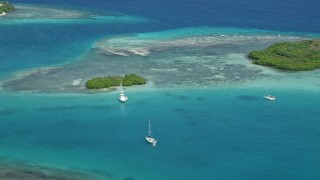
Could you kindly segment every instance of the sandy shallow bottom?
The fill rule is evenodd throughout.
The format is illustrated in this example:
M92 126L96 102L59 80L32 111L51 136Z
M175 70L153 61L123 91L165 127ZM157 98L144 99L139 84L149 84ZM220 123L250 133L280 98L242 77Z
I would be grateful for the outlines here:
M83 11L69 9L57 8L49 7L45 6L41 6L21 5L16 5L16 10L7 14L6 16L1 19L2 20L25 19L24 20L30 19L28 20L35 19L70 19L87 18L91 16L91 14L87 12Z
M200 35L188 37L180 37L156 39L154 37L134 36L110 38L99 41L92 48L88 55L73 63L57 67L33 69L29 71L18 73L13 77L8 80L2 82L0 86L3 90L18 91L45 92L76 92L91 93L85 87L85 82L92 77L114 75L123 75L127 73L135 73L145 77L156 87L163 88L216 87L236 85L237 86L257 84L270 87L273 83L275 86L292 85L291 81L302 81L298 84L293 85L297 87L307 84L312 88L319 87L316 80L319 76L319 71L305 72L297 72L293 73L275 70L265 67L254 65L245 55L250 51L256 49L261 49L277 42L298 40L303 38L289 36L251 35L240 36L238 35Z
M86 11L74 9L66 8L42 6L39 6L23 4L16 6L16 10L6 14L5 16L0 16L0 24L4 25L8 24L12 25L48 23L59 24L80 24L87 23L85 24L96 23L114 23L112 24L121 23L137 23L146 22L147 20L143 18L119 14L108 12Z

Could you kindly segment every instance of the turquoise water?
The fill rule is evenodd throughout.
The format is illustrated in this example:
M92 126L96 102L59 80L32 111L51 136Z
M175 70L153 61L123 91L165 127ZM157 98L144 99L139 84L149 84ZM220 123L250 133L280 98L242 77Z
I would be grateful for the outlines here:
M2 96L1 107L10 108L1 112L2 119L1 124L1 156L6 158L21 159L34 163L56 167L100 172L109 177L116 179L131 177L138 179L235 179L242 177L246 179L268 179L273 178L306 179L317 179L319 156L319 128L318 116L319 96L318 92L281 89L273 94L281 98L275 102L266 101L261 98L264 89L238 88L223 89L155 90L142 89L135 91L128 90L129 101L125 104L118 104L116 93L109 93L94 95L36 95L20 94L13 96ZM159 142L155 148L146 143L144 139L146 132L148 119L151 119L154 134Z
M170 1L148 2L141 0L133 2L69 1L47 1L48 5L34 6L42 1L28 1L28 8L36 8L38 13L27 11L23 16L18 12L0 18L0 148L0 173L10 170L15 177L21 172L26 177L42 177L49 174L69 175L71 179L210 179L320 179L320 145L320 131L319 116L320 94L320 70L296 73L279 71L254 65L245 56L251 50L264 48L276 42L289 41L319 37L317 2L304 2L305 8L298 10L302 2L276 2L276 7L264 2L234 2L210 1L192 2ZM143 75L149 80L147 85L124 89L129 99L124 105L118 102L118 91L87 91L84 87L85 81L93 76L135 73ZM151 120L153 133L158 142L157 147L152 147L145 140L149 118ZM262 98L266 90L278 98L275 102L267 101ZM5 167L7 162L11 162L11 167ZM79 81L80 85L74 85L74 81ZM284 8L280 13L277 8ZM299 11L299 18L294 14Z

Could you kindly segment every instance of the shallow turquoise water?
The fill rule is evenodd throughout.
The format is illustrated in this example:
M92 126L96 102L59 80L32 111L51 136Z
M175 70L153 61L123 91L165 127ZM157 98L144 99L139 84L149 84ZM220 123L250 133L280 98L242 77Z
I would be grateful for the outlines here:
M266 68L253 66L244 56L248 51L257 48L263 48L273 42L294 38L319 37L315 31L319 26L316 2L306 2L306 7L312 7L316 9L300 10L300 16L293 21L298 5L276 2L281 7L292 7L274 14L283 16L279 19L266 16L277 9L268 9L270 3L261 3L266 8L259 8L255 2L252 6L239 6L248 3L240 1L230 3L211 1L183 3L177 0L175 3L147 2L142 1L102 3L74 2L70 0L64 4L69 8L74 5L99 9L107 14L114 11L124 14L123 18L99 19L74 19L65 21L60 19L22 19L0 25L0 60L0 77L5 80L18 72L35 68L62 65L52 71L41 71L19 81L13 81L14 89L0 88L0 160L15 160L48 167L98 174L105 179L302 179L320 179L320 162L319 85L320 71L296 73L281 72ZM118 92L83 94L65 93L49 86L54 83L68 88L74 79L87 78L92 76L126 72L126 71L143 73L155 83L139 88L129 88L125 90L130 99L125 105L117 101ZM106 38L115 39L129 46L131 42L144 45L146 40L161 40L166 39L166 43L176 43L175 39L182 38L186 45L179 47L164 46L164 50L153 44L155 51L149 57L137 56L123 57L97 54L93 48L95 43ZM222 37L223 45L212 44L204 47L192 45L196 41L186 42L195 36ZM158 140L158 144L155 148L146 143L147 123L150 118L154 135ZM266 89L278 98L275 102L265 101L262 97ZM43 87L44 91L23 92L22 84L31 87ZM210 84L207 78L214 77L228 77L219 83ZM265 10L256 17L251 14L258 10ZM153 11L160 6L163 12ZM204 7L213 7L203 12ZM254 29L263 27L267 30ZM246 41L236 41L242 38ZM241 27L233 28L223 26ZM293 32L280 32L286 30Z
M16 96L2 96L1 107L10 108L1 112L1 156L8 158L30 161L32 163L65 168L100 171L115 179L130 177L137 179L212 179L237 179L241 177L252 179L288 178L293 179L317 179L320 147L318 143L319 135L319 113L320 98L318 93L314 92L280 89L275 94L279 99L275 102L270 102L262 99L263 89L254 89L228 88L224 89L152 90L127 91L130 100L125 104L117 103L117 93L110 93L94 95L36 95L20 94ZM158 145L154 148L145 142L144 138L146 134L148 118L152 121L154 135L159 140Z

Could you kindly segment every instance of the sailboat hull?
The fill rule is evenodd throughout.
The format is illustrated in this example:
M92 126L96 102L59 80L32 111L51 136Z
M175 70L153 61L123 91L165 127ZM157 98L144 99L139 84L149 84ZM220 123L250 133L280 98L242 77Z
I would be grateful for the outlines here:
M148 132L148 136L146 136L147 143L148 142L150 143L154 146L156 146L157 140L152 137L151 134L151 124L149 119Z
M119 97L119 101L122 102L126 102L128 99L129 98L124 95L120 95Z
M155 146L157 142L157 140L151 137L146 137L147 142L151 143L154 147Z
M271 101L275 101L276 98L274 96L268 95L269 96L264 96L264 98Z

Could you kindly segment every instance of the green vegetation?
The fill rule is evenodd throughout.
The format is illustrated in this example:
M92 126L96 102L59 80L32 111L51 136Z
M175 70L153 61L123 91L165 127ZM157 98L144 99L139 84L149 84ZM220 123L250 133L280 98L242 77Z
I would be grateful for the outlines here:
M15 7L11 4L8 2L0 2L0 14L2 14L4 12L9 12L15 10Z
M122 85L125 86L140 85L142 85L146 83L146 80L143 78L134 74L127 74L123 79Z
M89 89L98 89L107 88L115 86L119 86L121 84L122 78L117 76L109 76L107 77L100 77L91 79L86 82L86 87Z
M128 74L123 77L119 76L115 76L101 77L91 79L86 82L86 87L89 89L97 89L108 88L116 86L120 86L122 81L122 85L124 86L141 85L146 83L146 81L144 78L134 74Z
M279 69L296 71L309 70L320 68L320 40L303 40L305 41L292 42L288 42L275 44L271 46L264 50L258 51L253 51L249 53L248 57L253 59L253 63L261 65L270 66Z

